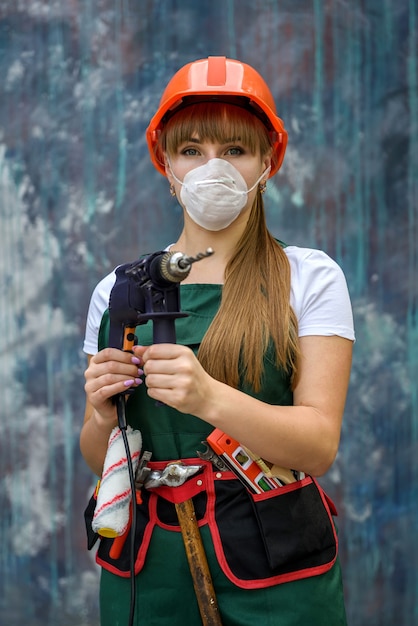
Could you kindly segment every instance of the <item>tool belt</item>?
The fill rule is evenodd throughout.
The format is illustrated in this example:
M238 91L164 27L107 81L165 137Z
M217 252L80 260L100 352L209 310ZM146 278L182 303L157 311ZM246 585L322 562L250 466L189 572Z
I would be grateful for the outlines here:
M337 514L335 506L314 478L307 476L298 481L261 494L252 494L231 471L220 472L216 470L210 462L197 458L181 460L186 465L201 465L203 470L178 487L159 486L155 489L141 491L142 503L137 505L137 518L135 542L135 572L139 574L145 562L147 551L154 528L158 526L171 532L181 533L174 504L192 498L199 526L209 525L215 553L220 566L227 578L238 587L252 589L272 586L281 583L322 574L329 570L337 559L338 541L332 516ZM128 533L117 559L112 558L112 539L101 538L96 558L99 565L117 575L124 577L130 577L130 537ZM87 531L95 504L93 497L85 512ZM167 466L167 462L150 462L151 469L162 470Z

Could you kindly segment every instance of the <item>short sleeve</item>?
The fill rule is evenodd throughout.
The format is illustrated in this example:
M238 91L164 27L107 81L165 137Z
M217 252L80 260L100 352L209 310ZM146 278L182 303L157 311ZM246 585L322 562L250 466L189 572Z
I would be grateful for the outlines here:
M291 266L291 304L297 317L299 326L299 336L316 335L332 336L337 335L355 341L355 336L352 309L348 288L344 274L340 266L323 251L293 246L288 246L285 250Z
M109 296L116 279L116 275L114 271L99 282L93 292L90 301L87 318L85 337L83 347L83 351L87 354L94 355L98 350L98 334L103 314L108 307L109 303Z

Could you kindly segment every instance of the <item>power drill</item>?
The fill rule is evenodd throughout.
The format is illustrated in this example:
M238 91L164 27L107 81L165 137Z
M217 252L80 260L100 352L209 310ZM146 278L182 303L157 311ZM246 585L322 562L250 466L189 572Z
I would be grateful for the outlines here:
M192 264L214 254L213 250L209 247L204 253L200 253L193 257L187 256L181 252L159 251L148 255L132 263L119 266L116 270L116 280L111 292L109 302L109 316L110 320L109 339L109 346L130 351L135 343L135 330L138 325L144 324L149 320L153 320L153 343L176 343L175 319L188 316L180 310L180 298L179 285L189 274Z

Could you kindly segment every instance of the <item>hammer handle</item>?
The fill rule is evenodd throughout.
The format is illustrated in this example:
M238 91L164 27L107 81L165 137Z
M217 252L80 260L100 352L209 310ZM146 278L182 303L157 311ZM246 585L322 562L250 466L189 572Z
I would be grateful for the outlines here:
M190 570L202 620L203 626L222 626L219 610L204 548L196 518L193 501L190 499L180 503L176 503L175 506L182 534Z

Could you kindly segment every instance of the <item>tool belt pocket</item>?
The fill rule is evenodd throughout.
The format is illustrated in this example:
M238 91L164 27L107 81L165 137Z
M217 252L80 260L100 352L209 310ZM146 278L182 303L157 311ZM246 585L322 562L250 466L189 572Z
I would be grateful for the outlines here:
M238 492L244 488L236 481L222 481L216 484L217 502L215 509L216 529L215 550L224 573L239 587L248 588L266 587L324 573L331 568L337 557L337 536L331 514L336 514L335 507L315 480L309 476L297 482L260 494L252 494L244 487L245 497Z

